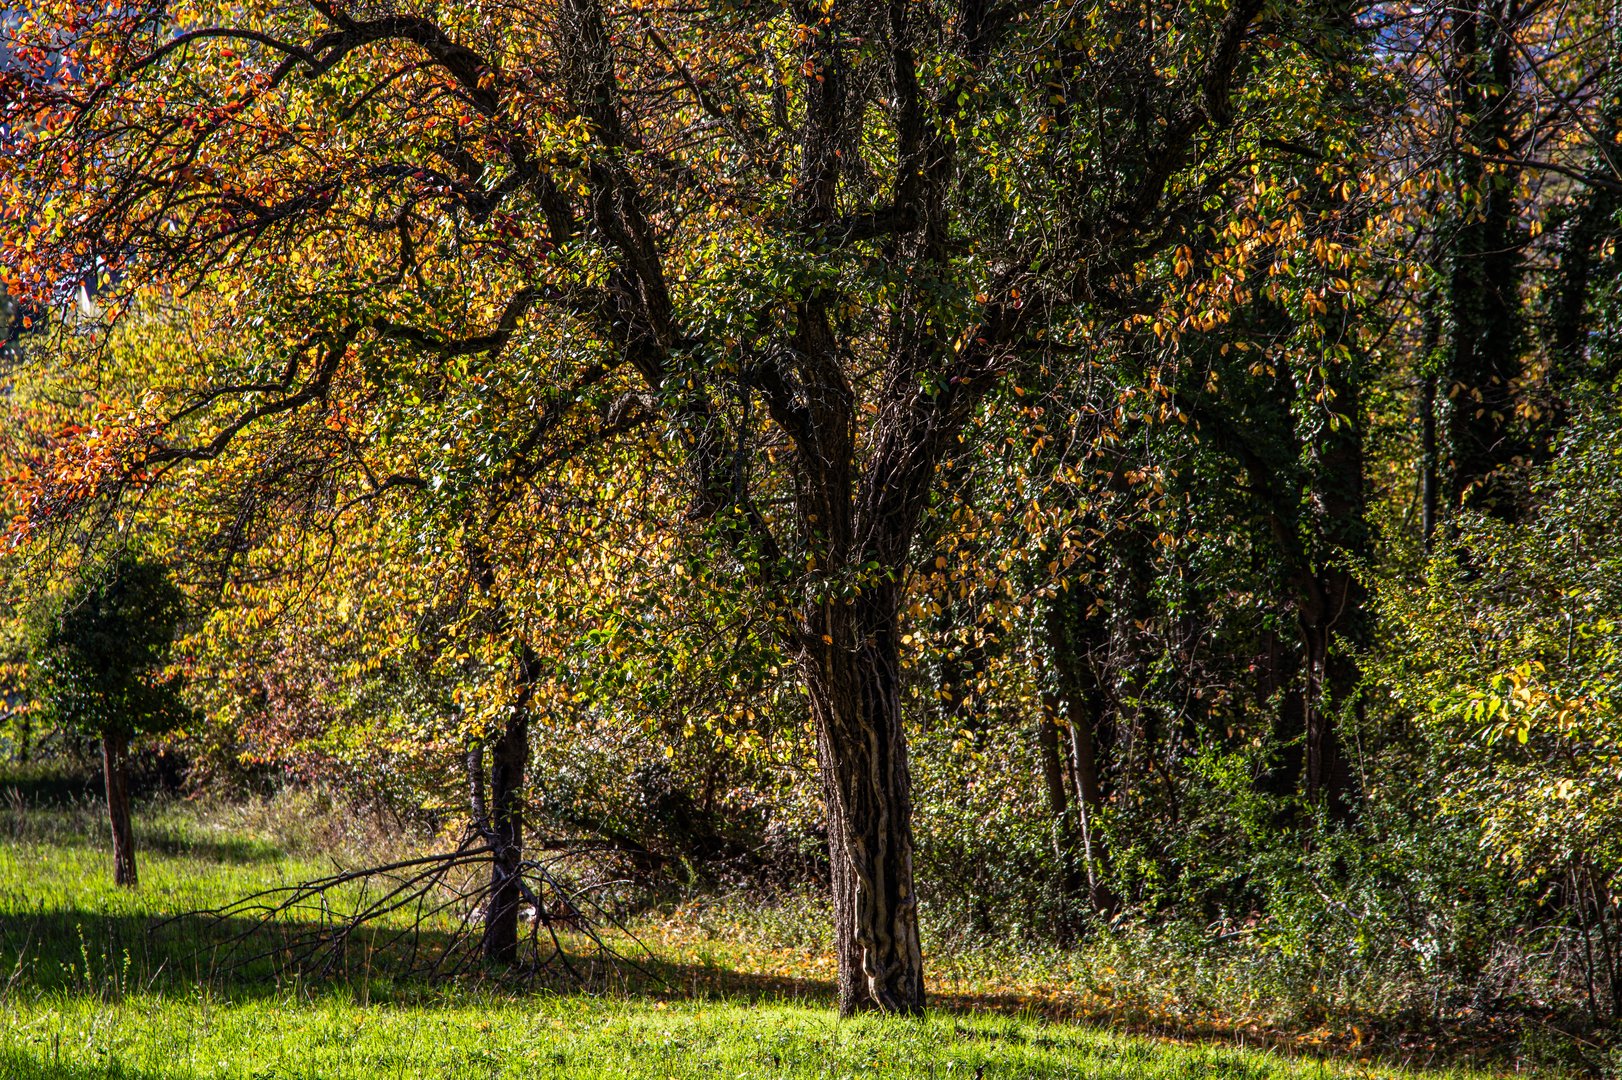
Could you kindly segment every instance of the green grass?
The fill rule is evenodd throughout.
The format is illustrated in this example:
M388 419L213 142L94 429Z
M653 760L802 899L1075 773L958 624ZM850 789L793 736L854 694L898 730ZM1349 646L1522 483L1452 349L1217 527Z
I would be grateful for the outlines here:
M770 941L746 941L736 929L704 935L680 919L649 927L659 978L598 978L587 992L559 984L515 989L491 975L438 982L391 973L387 958L358 957L343 977L314 981L262 963L222 975L216 946L237 927L175 916L321 873L348 844L371 853L388 844L387 829L334 830L323 808L150 806L140 814L141 889L111 888L103 828L93 803L29 809L14 800L0 811L0 1078L173 1078L660 1077L983 1077L1227 1077L1246 1078L1412 1076L1418 1073L1377 1063L1127 1035L1100 1027L1044 1018L1016 994L974 993L969 957L940 958L942 1005L921 1022L870 1017L841 1022L828 1004L824 934L779 926Z
M666 1002L548 995L517 1001L450 1001L436 1005L361 1005L349 999L285 997L248 1003L192 1002L138 998L111 1005L77 998L39 1004L13 1017L13 1029L0 1044L0 1075L36 1076L413 1078L420 1077L964 1077L1222 1077L1245 1078L1394 1075L1393 1071L1292 1061L1257 1051L1164 1044L1020 1018L967 1018L936 1014L921 1022L867 1018L840 1022L826 1009L797 1004Z

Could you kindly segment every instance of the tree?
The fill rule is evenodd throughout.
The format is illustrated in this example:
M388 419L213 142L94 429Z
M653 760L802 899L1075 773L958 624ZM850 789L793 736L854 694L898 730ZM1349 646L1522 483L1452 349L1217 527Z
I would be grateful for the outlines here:
M56 722L99 737L101 743L108 811L113 841L115 883L135 887L137 872L129 803L128 752L131 738L175 727L185 715L176 683L163 672L184 611L183 598L162 564L125 549L104 564L87 568L63 594L39 606L30 640L29 689L35 706Z
M1481 509L1512 521L1524 511L1526 467L1547 458L1558 443L1574 380L1587 373L1583 355L1591 294L1597 294L1621 186L1615 160L1618 12L1608 4L1551 4L1543 0L1473 0L1468 3L1388 6L1390 53L1408 85L1408 114L1387 128L1392 166L1401 180L1398 197L1408 205L1385 218L1408 250L1397 257L1417 263L1408 347L1418 376L1422 435L1420 479L1424 543L1431 545L1436 527L1462 508Z
M1276 65L1341 32L1312 5L931 3L678 5L575 0L519 11L474 0L435 7L278 3L41 10L19 27L18 62L3 74L9 140L0 156L0 228L17 288L37 297L94 279L112 316L136 290L213 290L239 351L162 388L83 494L118 494L219 459L243 439L264 450L342 433L316 463L372 489L455 500L541 474L589 445L615 441L671 466L739 602L761 612L805 685L816 726L832 866L841 1009L920 1010L924 995L912 862L909 768L899 700L900 605L939 466L1018 355L1079 351L1077 312L1138 276L1239 173L1248 148L1290 126L1263 84ZM442 442L408 454L399 436L422 406L461 395L471 402ZM34 504L40 514L61 512L48 484Z
M1622 912L1616 869L1622 862L1616 822L1622 810L1622 725L1618 708L1622 674L1622 594L1617 587L1620 558L1614 523L1622 502L1622 440L1617 415L1608 401L1574 416L1556 456L1533 473L1529 491L1535 513L1511 523L1485 511L1466 514L1429 563L1425 581L1400 583L1384 591L1381 613L1395 644L1380 658L1378 676L1408 707L1437 762L1439 811L1461 817L1478 830L1477 851L1505 868L1511 879L1541 890L1538 922L1559 911L1568 921L1591 1015L1622 1016L1622 951L1616 931Z

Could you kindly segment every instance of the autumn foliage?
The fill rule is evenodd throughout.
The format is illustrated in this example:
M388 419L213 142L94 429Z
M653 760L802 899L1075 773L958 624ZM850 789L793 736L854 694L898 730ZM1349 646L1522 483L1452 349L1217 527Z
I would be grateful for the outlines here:
M1482 603L1513 623L1548 553L1524 529L1564 497L1563 461L1594 471L1615 377L1622 101L1617 14L1608 4L1151 3L492 0L161 2L124 6L36 5L7 15L0 78L0 264L18 332L1 441L13 559L44 583L125 532L163 550L205 613L188 630L196 775L228 784L268 770L343 781L391 804L456 808L491 851L486 956L510 962L528 840L549 829L590 836L652 877L699 865L758 883L811 877L832 888L840 1008L917 1012L925 1002L920 896L973 925L1070 942L1128 914L1307 930L1323 896L1391 918L1382 963L1421 963L1389 885L1355 851L1441 864L1420 909L1455 888L1506 911L1558 906L1563 987L1580 967L1590 1013L1622 1000L1622 957L1593 944L1620 926L1606 857L1540 841L1505 850L1545 852L1485 878L1459 851L1505 827L1503 741L1458 701L1520 701L1515 754L1612 753L1608 690L1547 688L1548 644L1472 649L1436 621L1511 560L1524 574ZM1518 929L1453 928L1422 962L1480 975L1479 940ZM1489 778L1455 786L1461 760Z

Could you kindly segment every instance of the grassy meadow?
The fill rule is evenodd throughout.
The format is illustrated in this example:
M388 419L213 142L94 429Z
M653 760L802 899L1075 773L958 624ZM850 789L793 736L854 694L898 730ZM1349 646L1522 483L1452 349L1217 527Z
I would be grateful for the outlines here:
M1176 996L1158 987L1130 991L1114 968L1093 957L1090 983L1055 959L939 949L932 959L936 1006L925 1020L837 1019L831 1007L826 933L815 905L748 912L694 903L636 926L651 952L639 973L588 965L586 985L554 978L515 984L474 970L452 980L401 973L399 949L380 946L403 916L392 916L355 941L340 970L315 978L276 962L277 925L230 944L246 926L187 913L219 907L248 893L307 880L358 856L410 852L400 833L371 822L338 829L321 806L272 802L203 807L171 802L142 807L138 816L141 886L132 892L111 886L107 845L93 798L40 806L12 788L0 804L0 1078L168 1078L670 1077L1195 1078L1470 1076L1464 1068L1370 1053L1351 1039L1267 1031L1165 1000L1158 1029L1149 998ZM430 920L427 937L450 930Z

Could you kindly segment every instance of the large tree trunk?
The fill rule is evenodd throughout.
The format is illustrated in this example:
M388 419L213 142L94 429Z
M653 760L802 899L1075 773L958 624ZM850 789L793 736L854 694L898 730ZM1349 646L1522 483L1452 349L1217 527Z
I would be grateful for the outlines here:
M881 602L876 619L862 619L842 606L825 610L820 633L802 652L799 661L808 689L817 732L818 753L826 803L838 969L838 1000L841 1016L873 1009L904 1014L921 1013L925 1000L916 895L913 880L913 839L910 824L910 776L899 694L898 632L893 602Z
M135 887L138 883L134 844L130 815L128 781L128 736L120 731L110 730L103 733L102 742L106 795L113 845L115 883L120 886Z

